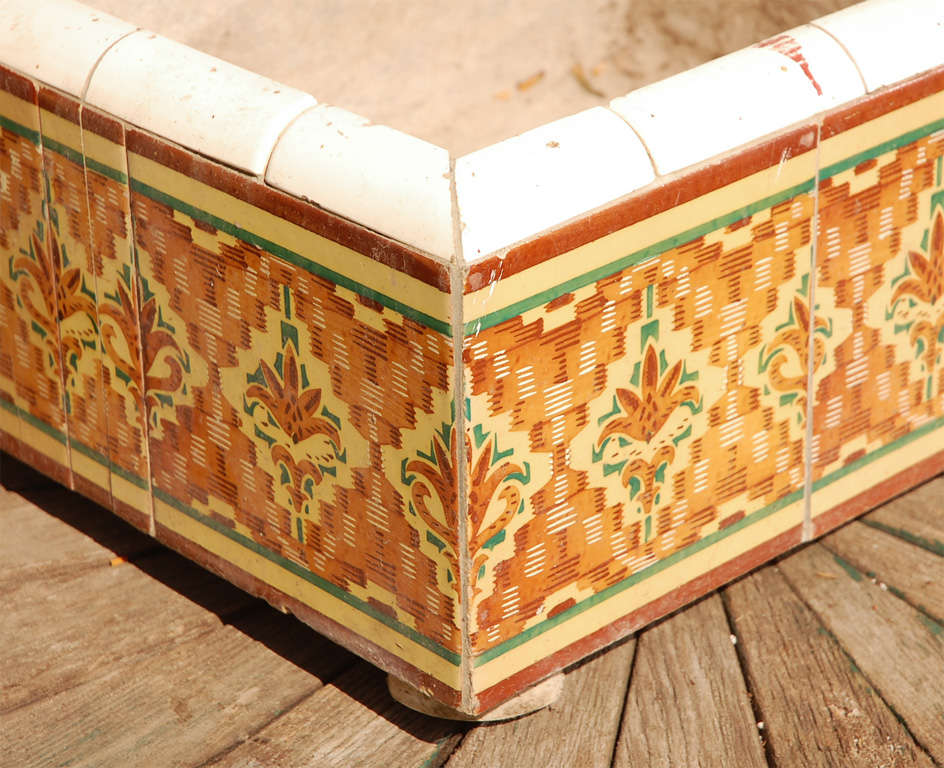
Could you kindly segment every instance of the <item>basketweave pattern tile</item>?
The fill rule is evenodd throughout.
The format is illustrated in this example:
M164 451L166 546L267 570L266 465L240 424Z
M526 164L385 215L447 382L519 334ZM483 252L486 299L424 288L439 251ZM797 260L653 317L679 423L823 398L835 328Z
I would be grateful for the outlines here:
M801 500L803 484L809 275L813 196L804 193L467 338L464 351L470 397L471 488L480 487L483 499L470 494L470 555L473 561L471 633L474 652L485 651L758 510Z
M0 93L4 123L0 140L0 243L3 279L13 306L13 329L12 368L15 385L15 403L20 415L20 435L24 444L37 450L49 463L42 468L61 482L71 484L66 418L62 393L62 358L59 341L58 317L62 312L57 276L61 252L55 232L48 227L45 207L46 185L40 141L40 121L35 88L21 77L0 70L5 87Z
M41 108L40 119L43 131L43 155L47 186L48 249L53 255L58 298L59 344L64 387L64 397L69 433L73 476L83 478L96 486L88 491L110 507L110 473L107 461L107 422L102 387L102 357L98 330L97 277L101 271L101 262L94 259L90 241L88 202L80 125ZM74 116L78 121L78 104L73 102ZM62 106L68 101L65 97L55 97Z
M811 449L813 479L822 491L813 495L814 515L830 508L828 481L880 448L900 441L917 430L931 428L944 416L944 167L944 131L939 131L901 147L868 159L820 182L820 224L816 302L836 340L832 369L814 371L813 439Z
M422 536L410 499L424 501L408 485L416 458L433 455L434 432L452 423L452 356L450 339L384 307L133 190L132 207L141 276L141 330L148 367L147 401L150 454L155 498L181 503L321 578L452 651L460 652L458 581L454 572L457 534L454 504L441 510L448 537ZM455 500L455 477L446 465L439 465L437 492Z
M147 515L151 512L145 405L147 375L140 340L139 315L139 290L133 244L129 191L127 182L123 127L84 109L82 117L83 125L91 121L104 124L111 136L106 138L86 129L86 173L92 250L97 268L98 312L102 350L102 384L107 424L107 455L112 468L112 489L116 502L122 502ZM123 489L121 480L126 481L131 486Z

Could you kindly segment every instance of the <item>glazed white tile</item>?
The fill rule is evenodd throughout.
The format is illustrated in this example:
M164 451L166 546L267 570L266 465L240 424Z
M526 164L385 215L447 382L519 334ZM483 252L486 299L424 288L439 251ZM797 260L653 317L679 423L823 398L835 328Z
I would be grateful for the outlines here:
M89 103L141 127L227 164L256 175L262 174L272 149L285 126L301 112L315 103L311 96L160 36L142 30L122 39L107 52L93 74L87 95Z
M459 158L455 167L457 195L461 222L464 260L471 263L636 190L653 181L654 171L644 146L624 120L605 108L596 107L548 124Z
M78 97L83 95L88 77L102 53L119 38L135 29L132 25L71 0L0 0L0 53L3 63L56 88Z
M870 0L818 19L813 23L827 31L842 43L856 61L870 91L905 79L930 69L944 65L944 0Z
M444 149L385 126L372 124L365 118L333 106L319 105L303 114L288 127L273 150L265 180L273 186L310 201L383 234L447 260L451 258L454 248L448 152Z
M820 30L807 25L789 31L756 45L725 56L612 101L611 108L622 116L636 129L648 148L660 174L670 173L705 160L774 132L821 111L862 95L864 87L854 63L836 41Z

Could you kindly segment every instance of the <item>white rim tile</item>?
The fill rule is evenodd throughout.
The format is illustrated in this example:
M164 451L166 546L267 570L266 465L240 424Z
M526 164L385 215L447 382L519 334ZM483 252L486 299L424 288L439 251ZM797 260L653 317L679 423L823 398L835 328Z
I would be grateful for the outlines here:
M523 134L459 158L455 168L464 260L470 263L630 193L654 181L654 172L645 148L625 121L605 108L597 107L545 125Z
M263 173L272 148L285 126L301 112L315 103L311 96L152 33L139 31L121 40L108 51L93 74L87 95L89 103L179 144L255 175Z
M855 60L870 91L906 79L923 72L944 65L944 2L940 0L871 0L823 17L813 22L840 41Z
M0 54L4 63L54 87L78 97L82 96L88 78L100 57L110 45L136 28L132 25L71 0L0 0Z
M806 26L782 34L796 42L797 51L792 56L762 43L736 52L613 100L610 107L622 116L636 129L648 148L660 174L672 173L738 147L863 94L864 88L853 63L837 43L819 30ZM794 49L788 42L783 51Z
M308 200L381 233L446 260L450 259L454 250L451 197L449 180L450 160L446 150L388 127L371 123L364 118L336 107L322 105L307 111L289 126L274 149L266 174L266 181L273 186Z

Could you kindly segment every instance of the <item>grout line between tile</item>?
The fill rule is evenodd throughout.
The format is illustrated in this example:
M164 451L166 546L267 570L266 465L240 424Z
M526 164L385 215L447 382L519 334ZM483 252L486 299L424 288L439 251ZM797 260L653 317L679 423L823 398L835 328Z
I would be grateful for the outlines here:
M315 103L304 106L299 112L289 119L279 132L275 139L269 152L262 173L255 177L262 184L269 186L266 180L268 175L269 167L275 150L284 135L289 129L293 125L304 115L320 105L316 102Z
M619 118L630 128L637 138L644 149L651 164L654 175L654 180L641 189L646 189L654 182L659 181L662 176L656 165L651 151L643 137L632 124L629 120L608 105L607 104L606 109ZM634 190L632 194L637 194L642 190Z
M101 62L114 46L129 36L141 31L141 28L136 27L117 38L104 49L98 57L87 75L83 85L82 91L79 95L80 102L84 105L86 102L87 93L94 75Z
M470 624L470 566L467 516L468 512L466 468L467 464L465 400L463 362L464 324L464 287L467 270L462 245L461 219L456 182L456 158L449 154L449 176L454 254L450 270L450 294L452 314L452 331L454 378L453 408L455 412L454 423L456 446L457 535L459 543L459 600L461 643L460 668L461 690L461 709L470 713L475 703L472 679Z
M97 331L98 353L101 359L99 369L98 384L105 429L105 457L108 462L108 490L110 505L113 511L115 506L112 483L111 449L108 438L111 433L108 404L103 376L104 362L106 355L101 336L101 324L99 312L101 295L99 290L98 277L93 266L96 262L94 236L91 220L91 210L86 148L85 141L85 131L83 125L84 103L80 100L78 114L78 127L82 159L83 180L85 187L85 196L86 218L88 238L88 252L92 265L92 277L95 295L95 319Z
M821 31L830 37L843 51L853 64L862 83L864 90L863 95L867 95L870 91L867 83L857 61L843 42L826 28L820 25L815 20L810 22L809 26Z
M131 261L133 283L131 287L133 300L136 304L138 343L138 352L142 363L141 367L143 379L140 383L142 390L142 398L146 403L146 374L143 363L145 339L142 332L141 319L141 300L142 292L140 288L141 277L136 238L136 223L131 186L131 177L127 146L128 124L111 115L121 125L122 135L122 152L124 157L126 186L128 196ZM148 515L149 524L148 533L156 539L156 530L153 477L150 449L150 422L145 404L143 411L143 444L147 473L147 483L149 504Z
M813 539L812 504L813 481L812 476L812 445L814 437L813 416L815 353L816 282L817 272L819 224L819 205L820 195L819 188L821 163L822 119L816 124L816 150L813 195L813 209L811 239L809 287L809 323L808 333L806 399L804 461L804 518L802 526L801 541L805 543Z

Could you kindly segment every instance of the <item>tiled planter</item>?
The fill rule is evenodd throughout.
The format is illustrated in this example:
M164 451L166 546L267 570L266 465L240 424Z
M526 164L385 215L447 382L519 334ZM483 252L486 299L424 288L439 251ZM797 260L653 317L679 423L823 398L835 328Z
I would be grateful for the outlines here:
M440 149L70 2L0 2L0 434L3 448L100 502L179 551L278 605L440 701L469 714L486 712L549 674L944 468L944 4L927 0L873 0L629 95L453 161Z

